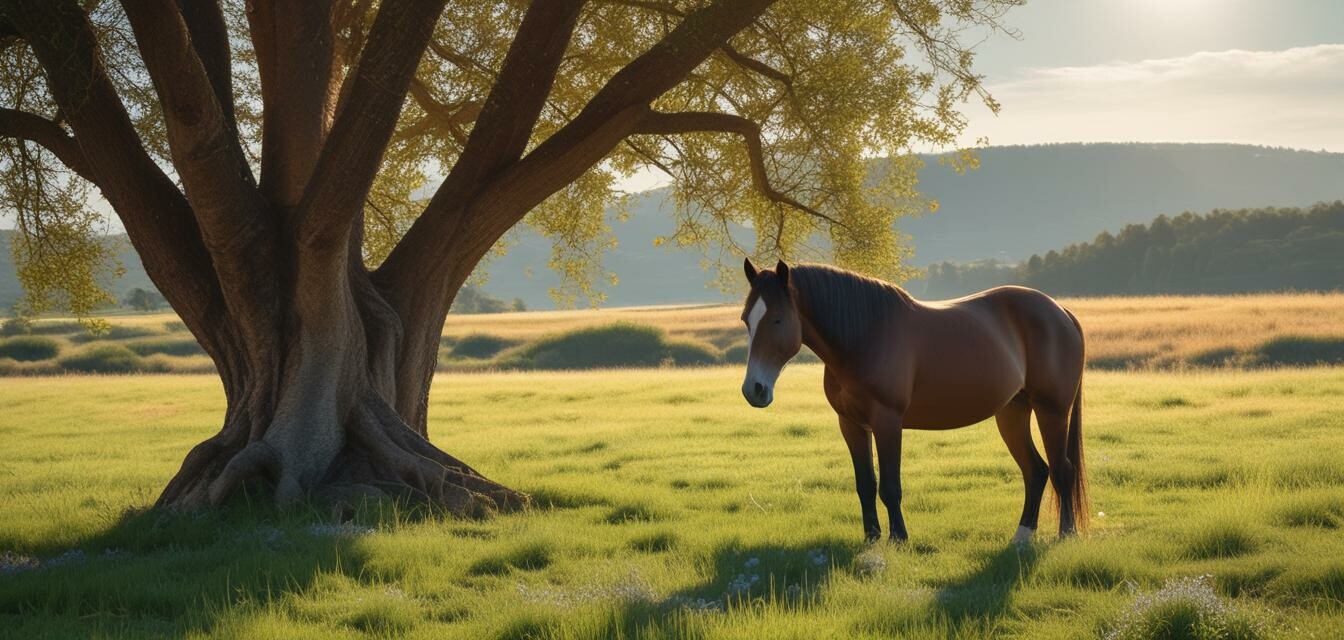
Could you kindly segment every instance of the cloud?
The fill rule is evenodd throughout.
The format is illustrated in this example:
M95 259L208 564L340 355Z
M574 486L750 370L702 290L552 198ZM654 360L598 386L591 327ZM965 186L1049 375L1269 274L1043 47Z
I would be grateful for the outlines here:
M1028 69L1018 78L988 86L1004 107L997 117L980 108L972 109L965 142L987 135L991 144L1020 144L1074 141L1221 141L1337 151L1344 150L1344 44L1329 44L1275 51L1243 51L1202 52L1182 57L1083 66Z

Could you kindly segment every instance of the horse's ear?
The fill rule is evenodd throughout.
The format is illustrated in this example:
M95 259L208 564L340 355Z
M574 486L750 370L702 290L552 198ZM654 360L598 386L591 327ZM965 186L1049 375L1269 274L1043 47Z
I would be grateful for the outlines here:
M758 271L754 264L751 261L749 257L744 257L744 269L746 277L749 283L753 282L757 275Z
M785 290L787 291L789 282L789 267L784 261L780 260L776 265L775 272Z

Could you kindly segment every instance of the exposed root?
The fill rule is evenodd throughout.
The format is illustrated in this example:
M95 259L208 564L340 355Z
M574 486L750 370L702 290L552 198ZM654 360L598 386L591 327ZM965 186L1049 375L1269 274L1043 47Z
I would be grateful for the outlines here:
M218 505L245 481L263 473L273 480L279 478L279 455L265 440L257 440L249 444L230 460L218 477L209 485L208 496L210 505ZM280 498L280 487L277 487L277 498Z
M346 518L362 500L396 495L438 506L459 517L479 517L491 512L519 510L529 503L528 496L487 479L471 467L439 449L409 427L372 387L361 396L346 422L344 450L330 463L331 471L313 486L304 486L285 468L287 460L302 460L303 451L280 451L275 444L261 438L242 447L239 435L251 432L245 425L234 425L197 446L187 457L182 468L158 500L161 507L192 508L219 505L250 480L263 479L273 487L276 503L283 506L311 498L332 505L336 514Z
M352 444L358 443L369 456L373 467L390 476L378 479L378 486L387 490L416 495L459 516L478 516L489 511L512 511L526 506L529 501L527 496L489 480L456 459L436 448L413 431L375 393L369 393L361 404L357 418L351 422L347 433Z

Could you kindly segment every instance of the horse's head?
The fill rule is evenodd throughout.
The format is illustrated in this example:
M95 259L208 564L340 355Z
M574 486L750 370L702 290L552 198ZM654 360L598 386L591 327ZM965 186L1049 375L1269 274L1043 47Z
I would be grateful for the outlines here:
M748 257L744 262L744 269L751 288L745 302L742 317L748 332L748 365L742 389L744 397L753 407L764 408L773 401L773 388L782 368L801 349L801 323L790 291L788 266L781 260L773 270L757 270Z

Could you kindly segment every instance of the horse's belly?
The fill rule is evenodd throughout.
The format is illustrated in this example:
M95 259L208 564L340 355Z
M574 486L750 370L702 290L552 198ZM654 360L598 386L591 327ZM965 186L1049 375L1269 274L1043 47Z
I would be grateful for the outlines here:
M992 417L1022 389L1021 376L1006 372L998 375L970 376L963 380L949 381L940 381L936 384L923 384L917 381L903 418L904 428L919 429L950 429L971 425Z

